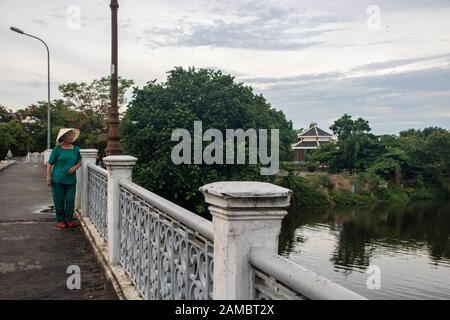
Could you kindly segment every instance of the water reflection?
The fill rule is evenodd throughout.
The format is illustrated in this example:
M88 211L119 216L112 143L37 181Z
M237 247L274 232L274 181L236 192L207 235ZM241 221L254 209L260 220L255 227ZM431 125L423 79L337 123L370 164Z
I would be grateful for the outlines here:
M291 211L284 220L280 237L279 252L321 273L342 281L353 280L362 281L364 276L360 274L365 272L370 264L384 264L385 279L393 289L405 290L402 280L406 282L409 291L413 282L422 287L422 283L416 279L435 283L444 281L449 285L438 290L449 290L436 296L450 296L450 203L426 201L405 206L391 206L384 204L350 208L320 208L306 209L300 212ZM386 292L374 295L378 298L399 297ZM431 287L427 291L427 297L435 297L432 285L428 283ZM402 291L402 298L424 298L424 296L409 296ZM439 272L430 271L429 266L440 267ZM363 283L358 283L353 286L365 290ZM410 282L408 277L414 277L414 281ZM399 275L400 269L406 269ZM351 273L360 273L354 277Z

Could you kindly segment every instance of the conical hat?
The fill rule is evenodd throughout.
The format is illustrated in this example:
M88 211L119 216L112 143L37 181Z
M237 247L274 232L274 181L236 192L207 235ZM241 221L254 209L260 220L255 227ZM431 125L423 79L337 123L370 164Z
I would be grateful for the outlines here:
M78 138L80 133L79 129L73 128L61 128L56 139L56 145L60 144L59 139L65 134L70 131L73 131L75 134L75 136L73 140L74 141Z

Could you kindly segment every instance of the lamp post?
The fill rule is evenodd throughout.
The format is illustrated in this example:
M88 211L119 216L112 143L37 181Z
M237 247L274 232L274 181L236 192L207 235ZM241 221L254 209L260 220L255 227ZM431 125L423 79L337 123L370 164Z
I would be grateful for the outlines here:
M120 143L119 126L118 97L118 50L117 17L117 13L119 6L117 0L111 0L110 4L111 12L112 37L111 48L111 104L108 122L108 140L106 148L106 155L119 155L123 154L122 148Z
M28 133L27 144L28 144L27 149L27 159L30 152L30 137L31 125L35 124L36 122L37 121L33 119L29 116L26 117L26 118L21 121L24 125L26 125L28 129Z
M26 33L22 30L15 27L10 27L11 30L20 34L22 34L38 40L42 42L46 48L47 52L48 72L48 100L47 121L47 150L51 149L50 148L50 58L49 49L46 43L41 39L37 37L30 34Z

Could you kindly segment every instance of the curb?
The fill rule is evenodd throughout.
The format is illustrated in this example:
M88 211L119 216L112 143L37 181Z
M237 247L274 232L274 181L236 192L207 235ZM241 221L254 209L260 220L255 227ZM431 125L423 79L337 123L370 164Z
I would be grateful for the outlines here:
M1 160L0 163L0 171L12 165L17 163L17 160Z
M77 210L76 216L79 221L84 234L89 241L93 249L98 261L99 261L106 275L111 282L116 293L120 300L143 300L139 294L131 281L124 271L120 266L111 266L108 262L108 247L107 242L103 240L97 231L90 218L86 217L83 218Z

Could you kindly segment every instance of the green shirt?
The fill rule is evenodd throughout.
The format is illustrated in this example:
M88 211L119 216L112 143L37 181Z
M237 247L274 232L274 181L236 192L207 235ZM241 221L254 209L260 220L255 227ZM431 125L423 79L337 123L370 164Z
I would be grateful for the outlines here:
M49 164L53 165L51 176L51 180L57 183L71 185L76 183L76 172L69 174L68 170L75 165L76 165L81 158L80 152L80 148L77 146L73 146L73 149L65 149L60 146L62 145L57 145L52 151L48 160Z

